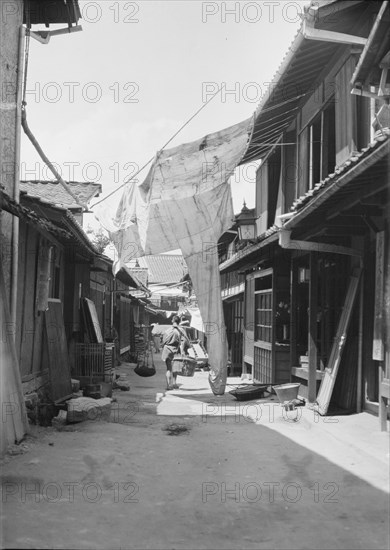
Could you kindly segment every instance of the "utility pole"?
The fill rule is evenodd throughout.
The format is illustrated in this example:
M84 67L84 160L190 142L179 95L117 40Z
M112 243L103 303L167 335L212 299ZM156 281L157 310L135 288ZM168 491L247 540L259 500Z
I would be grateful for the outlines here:
M20 164L20 113L21 105L19 105L21 82L21 74L23 69L20 63L23 53L23 43L21 29L23 22L23 0L1 0L0 5L0 83L1 87L0 116L0 183L9 196L18 200L18 187ZM12 303L11 297L13 290L11 281L16 279L18 251L18 229L17 222L12 215L7 212L2 211L0 215L1 244L0 253L0 260L2 264L6 294L10 299L10 307ZM14 320L14 313L11 306L11 320Z

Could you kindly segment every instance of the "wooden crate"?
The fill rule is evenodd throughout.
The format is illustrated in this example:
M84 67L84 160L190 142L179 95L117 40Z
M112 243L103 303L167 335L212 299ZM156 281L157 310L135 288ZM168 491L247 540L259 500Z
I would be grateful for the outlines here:
M111 382L114 369L114 355L115 345L112 343L107 343L89 344L75 344L74 359L72 373L72 377L80 381L80 385L92 384L100 382Z

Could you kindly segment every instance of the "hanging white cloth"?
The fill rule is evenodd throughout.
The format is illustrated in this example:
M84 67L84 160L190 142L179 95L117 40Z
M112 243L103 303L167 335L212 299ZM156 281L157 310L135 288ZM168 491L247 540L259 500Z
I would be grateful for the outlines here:
M210 384L214 394L221 395L225 392L227 365L227 346L221 295L217 242L222 233L232 225L234 217L229 179L245 153L253 124L252 118L231 127L209 135L197 141L159 152L144 182L139 186L130 182L123 194L115 218L111 218L102 207L97 212L96 216L109 233L118 252L118 259L115 263L115 270L125 263L139 256L162 253L180 248L187 265L196 295L207 338L210 369Z

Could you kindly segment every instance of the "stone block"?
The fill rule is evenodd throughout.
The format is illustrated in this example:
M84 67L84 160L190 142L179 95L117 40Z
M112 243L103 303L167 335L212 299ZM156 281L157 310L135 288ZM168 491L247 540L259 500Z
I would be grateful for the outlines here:
M66 402L67 406L67 423L73 423L87 421L87 420L94 421L108 421L110 416L112 399L108 398L95 399L87 397L80 397L78 398L72 399Z

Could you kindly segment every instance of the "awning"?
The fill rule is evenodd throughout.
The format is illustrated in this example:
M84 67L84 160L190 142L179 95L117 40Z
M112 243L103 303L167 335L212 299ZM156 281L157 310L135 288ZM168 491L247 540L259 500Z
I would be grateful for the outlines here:
M319 76L336 51L339 46L334 44L305 40L301 30L300 30L281 65L277 73L277 77L273 79L271 93L265 94L256 111L254 130L248 149L240 164L244 164L264 157L278 142L282 133L288 128L297 115L300 106L306 96L313 91L313 84Z
M296 117L301 106L309 95L315 92L314 87L325 67L337 53L345 48L345 44L317 39L305 39L305 22L309 22L315 30L319 28L348 34L362 15L364 9L370 10L369 5L375 2L322 2L314 1L305 15L305 19L270 85L269 90L265 92L255 114L255 122L253 134L247 151L240 164L244 164L265 157L273 147L284 145L278 142L281 135L290 125Z

